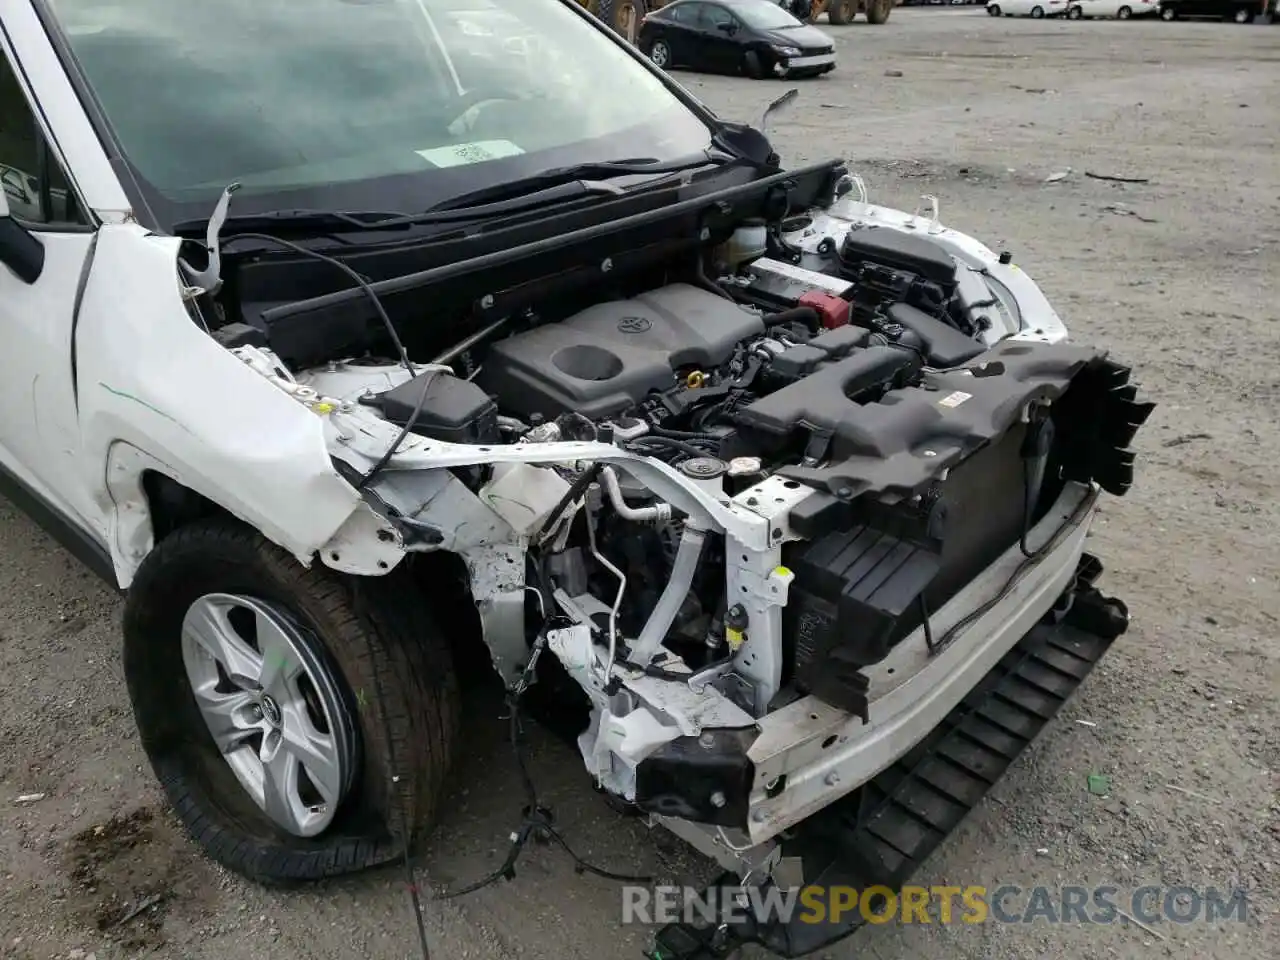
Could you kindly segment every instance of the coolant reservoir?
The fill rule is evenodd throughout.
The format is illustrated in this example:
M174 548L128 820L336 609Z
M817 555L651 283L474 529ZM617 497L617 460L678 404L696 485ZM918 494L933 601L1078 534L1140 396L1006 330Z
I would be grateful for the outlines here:
M757 219L744 221L734 232L727 243L725 253L730 269L736 271L743 265L763 256L767 251L767 235L765 221Z

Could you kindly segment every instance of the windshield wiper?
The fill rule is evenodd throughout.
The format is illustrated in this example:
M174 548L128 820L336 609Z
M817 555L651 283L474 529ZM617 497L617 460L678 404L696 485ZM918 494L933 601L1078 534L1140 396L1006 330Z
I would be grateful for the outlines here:
M269 229L279 233L282 226L313 232L373 231L429 224L474 222L513 213L554 202L600 193L623 196L627 191L601 178L633 175L677 173L711 165L720 166L734 159L707 151L694 156L665 162L647 158L595 162L550 169L532 175L459 195L416 214L368 212L361 213L315 210L286 210L231 216L228 212L231 197L241 186L233 182L224 191L209 219L183 222L174 226L175 234L203 228L210 260L202 272L185 266L191 285L214 294L220 288L221 245L235 238L220 236L229 227L247 237Z
M411 215L385 211L349 212L303 209L271 211L225 217L222 224L241 231L271 230L276 231L356 231L372 229L387 229L410 226ZM204 230L209 222L209 217L178 222L173 228L175 233L182 234Z
M696 158L662 162L651 159L594 162L551 169L452 197L419 213L405 213L380 211L354 212L302 209L273 211L224 217L220 228L240 232L270 230L346 232L401 229L422 225L474 221L521 211L544 204L594 194L621 195L627 192L622 188L606 182L604 178L634 175L674 173L726 162L726 158L700 153ZM174 233L184 233L207 229L208 219L196 219L175 224Z
M623 192L619 188L603 185L597 190L589 189L589 185L574 183L521 196L502 202L470 205L453 209L433 209L415 214L392 212L349 212L301 209L272 211L223 217L220 227L234 234L260 232L289 233L309 235L394 230L434 224L469 223L523 211L556 201L575 198L594 192L613 194ZM174 224L173 232L180 235L206 231L211 219L194 219Z
M719 166L733 159L710 151L669 161L660 161L656 158L635 158L588 162L544 170L530 175L452 197L430 208L431 213L470 209L475 205L527 197L531 198L559 187L572 187L581 193L604 192L624 194L624 189L605 183L610 178L643 175L658 175L688 171L707 166Z

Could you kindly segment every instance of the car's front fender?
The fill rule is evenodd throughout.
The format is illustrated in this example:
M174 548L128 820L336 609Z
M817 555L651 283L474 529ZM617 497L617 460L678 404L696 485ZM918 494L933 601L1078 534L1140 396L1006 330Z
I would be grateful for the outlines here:
M103 226L73 335L80 429L79 478L101 513L120 587L126 587L152 544L152 528L140 477L148 468L162 472L249 524L305 562L334 537L362 503L359 493L336 472L329 454L320 417L258 375L199 328L184 303L177 261L178 241L149 234L136 224Z

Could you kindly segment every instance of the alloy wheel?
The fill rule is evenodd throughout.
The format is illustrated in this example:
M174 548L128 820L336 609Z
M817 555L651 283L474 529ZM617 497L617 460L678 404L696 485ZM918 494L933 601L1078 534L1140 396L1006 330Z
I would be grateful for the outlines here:
M217 749L247 793L277 827L297 837L314 837L331 825L356 771L356 726L341 697L336 680L315 651L303 630L281 611L251 597L209 593L194 601L183 618L181 646L184 665L194 700Z

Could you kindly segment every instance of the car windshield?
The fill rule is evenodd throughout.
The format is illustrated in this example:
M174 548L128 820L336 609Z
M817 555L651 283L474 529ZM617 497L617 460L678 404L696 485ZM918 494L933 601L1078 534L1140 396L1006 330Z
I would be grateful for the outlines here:
M801 26L801 22L789 12L767 0L757 0L757 2L744 3L733 8L736 15L750 27L762 30L773 30Z
M292 208L414 212L453 196L557 166L595 161L648 157L668 161L707 149L712 131L655 74L562 0L50 0L57 22L149 205L163 223L207 213L227 183L238 180L237 213Z

